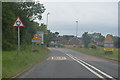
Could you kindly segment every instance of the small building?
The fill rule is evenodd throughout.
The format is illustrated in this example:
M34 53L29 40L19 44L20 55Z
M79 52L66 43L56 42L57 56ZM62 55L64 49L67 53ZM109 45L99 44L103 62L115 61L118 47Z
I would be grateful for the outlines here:
M57 38L53 38L51 41L51 44L58 44L67 45L68 44L68 40L63 37L55 37Z
M77 37L72 37L74 38L70 39L68 45L72 47L81 46L83 46L82 41Z
M81 39L77 37L74 37L68 40L64 37L60 36L62 37L57 37L52 39L51 42L51 44L56 45L62 45L66 47L75 47L79 46L83 47L84 46Z

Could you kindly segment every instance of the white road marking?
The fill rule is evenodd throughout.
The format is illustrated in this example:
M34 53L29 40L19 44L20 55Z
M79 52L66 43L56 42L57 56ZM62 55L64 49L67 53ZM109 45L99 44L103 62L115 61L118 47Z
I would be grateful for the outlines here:
M104 79L105 78L93 70L91 69L92 68L104 75L105 76L113 80L117 80L115 79L109 75L100 70L89 64L82 60L78 59L70 54L66 54L65 52L65 54L74 60L79 63L90 71L94 74L100 78ZM92 67L90 68L88 66ZM86 65L85 66L85 64L86 64Z
M51 56L53 57L48 57L47 60L67 60L67 58L62 56Z
M82 60L79 60L82 62L96 70L107 77L112 79L114 78L104 72L91 65L87 63Z
M114 79L114 78L102 71L91 65L82 60L79 59L75 57L78 61L79 60L85 64L89 66L102 74L109 78ZM70 55L72 56L71 53ZM74 56L73 55L73 57L74 57Z
M79 61L71 56L72 55L66 54L68 56L74 60L79 63L90 71L100 78L105 78L103 77L91 69L90 68Z
M53 61L53 56L52 59Z

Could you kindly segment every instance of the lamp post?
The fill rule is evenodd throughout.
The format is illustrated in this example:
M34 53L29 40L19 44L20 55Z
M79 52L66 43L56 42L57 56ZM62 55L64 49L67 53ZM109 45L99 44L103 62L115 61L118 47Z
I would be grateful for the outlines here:
M78 21L76 21L76 38L78 34Z
M46 24L46 30L48 26L48 16L50 13L48 11L47 16L47 17L46 21L47 19Z

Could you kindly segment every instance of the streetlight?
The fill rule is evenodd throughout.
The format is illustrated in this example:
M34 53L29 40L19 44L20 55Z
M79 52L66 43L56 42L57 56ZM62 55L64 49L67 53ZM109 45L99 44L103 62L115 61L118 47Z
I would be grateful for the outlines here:
M46 21L47 19L46 24L46 29L48 26L48 16L50 13L48 11L47 16L47 17Z
M78 21L76 21L76 36L77 38L78 30Z

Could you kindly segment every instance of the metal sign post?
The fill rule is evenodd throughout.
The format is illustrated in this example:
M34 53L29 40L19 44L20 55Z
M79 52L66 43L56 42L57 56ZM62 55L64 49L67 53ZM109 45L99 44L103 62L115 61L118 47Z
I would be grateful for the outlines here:
M19 27L24 27L24 25L20 19L21 18L17 17L13 25L13 27L18 27L18 52L19 54L20 48L20 28Z
M18 26L18 53L20 50L20 28Z

